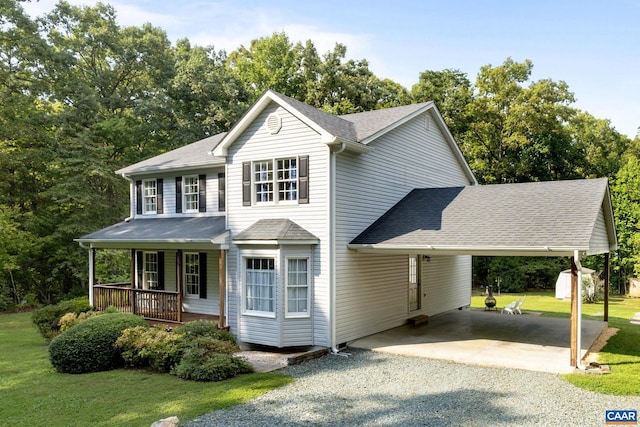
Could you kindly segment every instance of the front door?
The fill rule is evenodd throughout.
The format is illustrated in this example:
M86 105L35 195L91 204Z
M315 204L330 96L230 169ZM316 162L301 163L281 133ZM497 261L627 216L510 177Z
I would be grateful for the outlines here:
M409 256L408 261L408 279L409 311L415 311L420 309L420 303L421 299L420 296L421 292L420 287L420 269L419 256Z

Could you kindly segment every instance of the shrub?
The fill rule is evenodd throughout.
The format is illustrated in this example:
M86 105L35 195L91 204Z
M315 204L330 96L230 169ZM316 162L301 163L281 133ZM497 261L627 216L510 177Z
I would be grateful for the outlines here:
M95 372L108 370L123 366L123 360L119 351L115 348L114 344L123 331L128 328L138 326L146 326L146 322L142 317L127 313L107 313L103 315L93 317L65 331L53 339L49 347L49 354L51 363L59 372L68 373L76 373Z
M87 297L81 297L70 300L62 301L57 304L43 307L33 312L32 317L32 321L37 327L42 336L49 341L60 333L60 326L59 322L63 315L70 312L77 314L93 310Z
M149 328L139 327L125 329L122 334L117 340L115 344L116 348L120 351L126 367L143 368L149 368L154 371L161 372L169 372L180 360L184 351L187 346L184 336L155 327Z
M219 353L214 353L203 347L196 346L186 350L179 364L174 368L173 373L180 378L189 380L200 381L219 381L234 377L240 374L253 372L251 365L244 359L229 354Z
M188 337L195 337L208 336L219 340L228 341L236 344L237 342L235 336L226 330L218 328L217 324L215 322L203 320L199 320L185 324L175 329L176 333L182 334Z
M76 314L72 312L67 313L60 318L59 322L59 329L61 333L80 323L90 318L104 313L102 312L92 311L89 311Z

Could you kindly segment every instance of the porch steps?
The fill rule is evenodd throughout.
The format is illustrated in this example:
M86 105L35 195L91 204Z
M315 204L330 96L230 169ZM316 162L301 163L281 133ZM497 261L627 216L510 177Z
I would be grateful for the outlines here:
M408 321L409 325L414 326L418 326L424 323L424 324L428 323L429 317L426 315L419 315L408 319Z

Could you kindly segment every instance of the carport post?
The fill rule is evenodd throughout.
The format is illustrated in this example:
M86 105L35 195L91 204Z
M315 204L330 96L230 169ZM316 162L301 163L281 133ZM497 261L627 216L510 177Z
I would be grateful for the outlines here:
M574 251L574 255L571 260L571 285L572 289L571 306L571 324L570 363L572 367L581 368L581 333L582 277L582 268L579 257L579 251Z

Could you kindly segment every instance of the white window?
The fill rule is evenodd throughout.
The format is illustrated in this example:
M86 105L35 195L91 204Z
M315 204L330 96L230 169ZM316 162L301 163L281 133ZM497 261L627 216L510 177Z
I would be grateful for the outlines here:
M143 180L143 208L144 206L143 214L157 214L157 182L154 178L153 180Z
M200 293L200 261L198 253L184 253L184 291L186 296L193 297L199 297Z
M309 316L309 258L287 258L286 269L286 300L287 304L286 309L286 315L289 317L304 316Z
M287 159L268 160L258 161L253 163L253 185L256 202L269 202L294 201L298 200L298 181L297 158L285 158ZM274 175L274 168L276 172Z
M188 213L199 212L199 181L198 176L185 176L183 180L183 189L184 207L184 211Z
M143 289L158 289L158 256L157 252L144 252L143 284Z
M285 159L277 160L277 173L278 195L278 200L283 201L293 201L297 200L297 158L291 158L289 159Z
M244 288L245 294L244 299L246 312L251 312L269 314L275 314L276 280L275 263L273 258L245 258L245 284Z
M259 161L254 163L253 170L254 168L254 178L255 198L256 202L273 202L273 165L272 161Z

